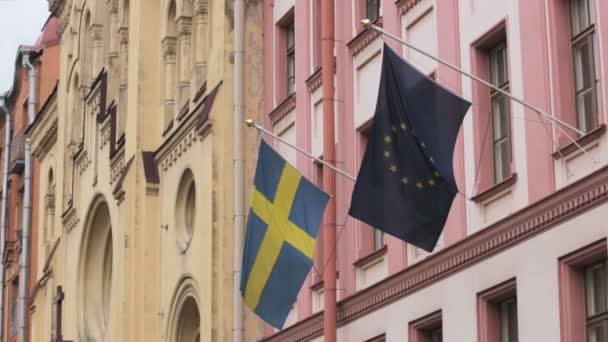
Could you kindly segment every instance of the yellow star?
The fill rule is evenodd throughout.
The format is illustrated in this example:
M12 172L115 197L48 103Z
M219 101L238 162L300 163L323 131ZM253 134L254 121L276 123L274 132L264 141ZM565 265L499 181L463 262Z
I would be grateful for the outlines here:
M436 184L434 180L432 179L431 178L428 182L428 183L431 187L435 185Z
M424 142L421 142L420 146L421 144L421 147L426 148L426 146Z
M434 176L438 178L440 177L440 175L438 171L434 171Z
M391 143L392 142L392 138L391 137L387 135L387 136L384 137L384 141L387 143Z
M396 173L398 169L396 165L395 164L391 164L389 167L389 169L392 173Z
M397 132L397 127L393 125L392 127L392 131L395 132Z
M407 185L408 183L409 185L409 179L406 177L402 177L401 181L402 183Z
M401 122L400 127L402 130L406 130L407 129L407 125L404 123L402 123Z
M417 182L416 185L417 188L421 190L421 188L422 190L424 186L422 182Z
M384 151L384 157L387 159L391 157L391 152L389 151Z
M431 158L430 156L429 161L434 164L435 162L432 156Z

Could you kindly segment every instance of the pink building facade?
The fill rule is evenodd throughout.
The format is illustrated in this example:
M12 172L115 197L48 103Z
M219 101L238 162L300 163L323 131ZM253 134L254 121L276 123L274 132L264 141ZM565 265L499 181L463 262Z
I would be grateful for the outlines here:
M337 176L338 341L349 341L608 341L608 267L606 262L608 229L608 145L605 126L608 119L608 2L601 0L397 0L336 1L335 84L336 166L356 176L363 154L376 101L384 41L432 78L473 103L460 132L454 156L454 168L460 191L467 196L457 196L436 250L430 254L381 233L347 215L354 183L345 177ZM265 0L264 87L265 125L281 137L322 158L323 123L320 39L320 0ZM323 238L318 238L314 266L282 331L266 327L266 341L323 341ZM404 40L486 80L581 130L584 134L555 126L534 112L400 44L361 26L360 20L366 17ZM322 166L275 140L274 146L309 178L321 185Z

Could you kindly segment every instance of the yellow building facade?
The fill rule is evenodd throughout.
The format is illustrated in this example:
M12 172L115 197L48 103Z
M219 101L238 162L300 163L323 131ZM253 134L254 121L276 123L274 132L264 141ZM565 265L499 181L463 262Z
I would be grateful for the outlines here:
M46 341L59 333L58 322L64 341L225 341L232 339L233 297L234 121L233 1L207 0L49 0L49 8L60 20L61 51L59 84L56 93L43 108L40 117L30 129L34 156L40 162L39 203L53 203L39 211L39 221L48 225L53 236L41 240L37 248L50 250L40 255L37 285L31 299L32 341ZM245 19L245 117L262 120L262 103L262 2L247 0ZM245 132L245 184L250 184L254 172L258 138L254 132ZM246 312L245 325L246 340L254 342L261 334L261 322Z

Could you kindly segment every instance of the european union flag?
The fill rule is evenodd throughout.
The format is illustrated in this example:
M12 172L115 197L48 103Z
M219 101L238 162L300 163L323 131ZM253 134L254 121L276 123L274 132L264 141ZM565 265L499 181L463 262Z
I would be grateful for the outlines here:
M442 231L453 200L458 190L454 178L452 164L453 152L458 132L470 103L445 89L407 63L385 44L379 92L373 122L372 135L368 143L352 197L350 215L374 227L427 251L432 251Z
M315 240L324 210L330 197L306 179L262 139L252 195L252 203L248 219L240 288L246 304L259 316L274 327L281 329L306 277L312 266Z

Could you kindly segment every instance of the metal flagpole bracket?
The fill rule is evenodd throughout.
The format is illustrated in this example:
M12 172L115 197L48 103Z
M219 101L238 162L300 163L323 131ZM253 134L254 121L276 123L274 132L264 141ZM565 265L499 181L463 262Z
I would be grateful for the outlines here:
M431 59L463 75L484 85L505 96L553 122L555 127L575 145L580 150L592 160L596 165L599 161L585 150L579 143L564 130L563 126L581 135L585 135L586 133L553 115L548 113L537 107L517 97L470 73L421 49L409 43L404 41L399 37L370 22L370 19L363 19L359 22L366 28L370 28L374 30Z
M345 177L353 181L356 181L356 178L349 174L339 169L327 162L321 159L314 156L310 153L300 148L269 131L260 125L256 123L251 119L246 119L245 124L249 127L255 128L259 132L268 135L286 145L305 155L314 160L324 165Z

